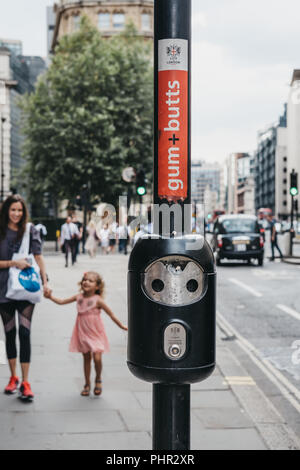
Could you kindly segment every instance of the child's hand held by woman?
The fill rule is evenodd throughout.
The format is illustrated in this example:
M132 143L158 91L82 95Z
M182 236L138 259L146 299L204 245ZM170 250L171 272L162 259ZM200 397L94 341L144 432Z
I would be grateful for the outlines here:
M93 358L96 372L94 395L100 396L102 392L102 383L101 379L102 367L102 353L109 351L109 345L101 315L103 309L117 325L126 332L128 329L114 314L104 302L102 297L104 289L104 284L103 280L99 274L94 272L86 272L80 283L80 293L69 298L64 299L60 299L53 296L51 289L44 293L45 297L60 305L65 305L73 302L77 302L77 317L72 336L69 351L72 352L80 352L83 354L84 364L85 384L81 393L82 396L89 396L90 392L90 384L91 362Z

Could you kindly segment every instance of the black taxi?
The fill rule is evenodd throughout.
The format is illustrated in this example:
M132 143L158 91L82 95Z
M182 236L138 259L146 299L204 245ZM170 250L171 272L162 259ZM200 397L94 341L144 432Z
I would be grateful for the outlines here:
M240 214L234 215L221 215L215 222L213 230L213 237L211 243L216 256L216 262L219 267L223 259L232 260L246 260L250 263L252 259L258 259L258 266L262 266L264 261L264 238L261 233L259 223L256 216Z

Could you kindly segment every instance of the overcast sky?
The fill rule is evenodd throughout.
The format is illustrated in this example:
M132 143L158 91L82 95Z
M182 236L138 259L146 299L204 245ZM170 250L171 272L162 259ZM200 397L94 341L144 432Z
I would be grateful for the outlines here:
M192 101L193 128L192 137L192 155L194 160L222 161L232 152L251 152L255 149L258 130L277 120L283 109L283 105L287 98L293 69L300 68L300 55L299 51L300 37L299 19L300 15L300 0L193 0L193 78ZM46 55L46 7L53 4L53 0L1 0L0 19L0 38L19 39L23 41L23 51L25 55Z

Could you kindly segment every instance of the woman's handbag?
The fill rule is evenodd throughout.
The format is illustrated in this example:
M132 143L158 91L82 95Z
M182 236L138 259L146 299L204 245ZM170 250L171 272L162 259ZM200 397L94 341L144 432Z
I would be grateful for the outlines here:
M40 269L35 259L33 254L29 254L30 242L30 230L31 224L28 222L22 241L21 246L18 253L14 253L12 260L17 260L26 259L31 266L31 267L21 270L15 267L11 267L9 270L8 287L6 295L6 298L14 300L28 301L34 304L41 301L41 297L42 285L40 275Z

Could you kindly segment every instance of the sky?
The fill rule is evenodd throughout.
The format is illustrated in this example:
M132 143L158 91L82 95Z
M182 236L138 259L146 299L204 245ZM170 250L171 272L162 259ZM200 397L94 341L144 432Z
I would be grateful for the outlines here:
M300 67L300 56L299 52L300 36L299 20L300 14L300 0L192 0L193 10L192 29L192 157L194 161L202 159L211 162L223 162L231 152L252 152L256 149L257 132L277 120L282 113L284 104L287 100L293 70ZM22 39L24 55L46 55L46 6L53 6L54 0L0 0L0 38Z

